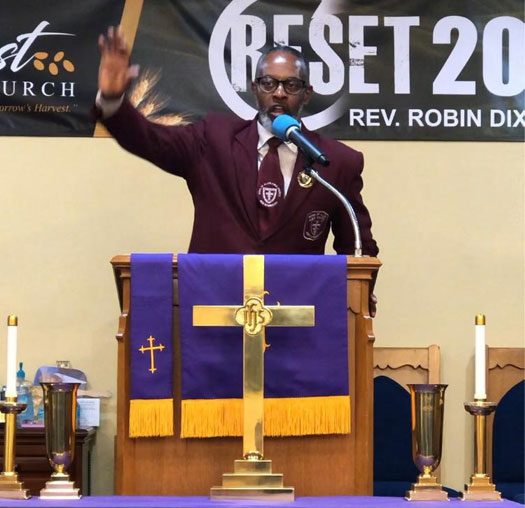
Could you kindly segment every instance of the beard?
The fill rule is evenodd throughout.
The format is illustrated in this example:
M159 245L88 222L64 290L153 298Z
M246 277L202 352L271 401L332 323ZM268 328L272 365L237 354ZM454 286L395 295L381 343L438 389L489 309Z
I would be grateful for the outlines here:
M270 116L268 109L261 109L260 105L256 100L258 111L258 120L264 128L270 132L273 132L272 129L273 120L280 115L274 115ZM298 120L300 119L301 113L304 105L301 105L296 115L292 115L292 114L285 111L281 114L286 114L292 116Z
M259 112L258 119L261 124L264 128L270 132L272 132L272 125L273 121L270 117L267 112Z

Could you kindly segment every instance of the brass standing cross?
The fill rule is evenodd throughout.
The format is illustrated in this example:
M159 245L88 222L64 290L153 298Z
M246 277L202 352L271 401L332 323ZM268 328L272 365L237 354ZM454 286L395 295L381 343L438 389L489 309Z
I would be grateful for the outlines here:
M157 370L155 367L154 355L154 351L157 350L162 351L165 347L164 345L160 344L157 346L153 346L153 341L155 341L154 337L150 335L147 340L149 341L149 347L140 346L139 350L141 353L145 353L146 351L150 351L150 367L148 370L152 373L153 373Z
M265 330L266 326L315 326L315 310L313 306L286 306L282 305L264 306L264 256L248 255L243 257L243 293L244 305L216 306L194 305L193 310L193 326L243 326L243 404L244 408L243 455L245 459L260 460L263 456L264 370Z

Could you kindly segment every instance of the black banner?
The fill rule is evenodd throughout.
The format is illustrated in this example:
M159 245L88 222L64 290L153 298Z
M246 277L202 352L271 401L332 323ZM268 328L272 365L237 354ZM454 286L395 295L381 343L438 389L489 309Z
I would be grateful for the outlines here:
M256 113L249 86L260 51L278 42L301 49L309 61L310 79L316 93L302 114L307 126L339 139L523 141L525 129L525 32L523 0L330 0L289 0L285 2L254 0L145 0L132 53L132 61L141 65L142 72L130 93L133 102L148 117L166 124L199 120L210 110L234 113L247 119ZM0 68L3 91L0 109L0 134L33 135L93 135L94 125L87 114L94 100L99 56L95 40L108 24L118 24L125 1L93 0L86 2L5 0L1 8ZM21 34L34 34L36 29L42 31L30 44L20 58L11 54L22 53L23 41L16 43ZM34 83L32 96L24 86L24 81ZM61 33L44 36L43 31ZM10 83L17 81L14 94Z
M99 34L104 32L108 24L118 24L121 18L125 0L93 0L78 2L67 0L39 1L35 0L3 0L0 5L0 135L35 136L92 136L95 125L91 112L96 94L99 57L97 42Z
M524 99L525 77L525 30L522 0L441 0L435 3L424 0L387 1L383 0L299 0L283 2L247 0L206 0L187 2L163 0L150 0L144 6L133 57L146 68L163 73L157 87L164 92L172 112L187 114L192 119L200 118L209 110L233 111L246 119L256 114L249 84L260 50L276 42L290 45L302 50L310 62L310 78L316 94L303 113L307 125L337 139L488 140L523 140L525 123Z

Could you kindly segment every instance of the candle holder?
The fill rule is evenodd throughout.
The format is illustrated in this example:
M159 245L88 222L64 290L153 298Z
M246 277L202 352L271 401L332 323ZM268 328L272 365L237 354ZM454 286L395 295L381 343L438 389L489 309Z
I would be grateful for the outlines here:
M4 469L0 476L0 498L17 499L28 499L31 497L28 493L28 489L24 488L23 483L18 480L18 473L14 471L15 451L16 416L26 408L27 404L17 402L17 397L6 397L6 400L0 402L0 412L5 414L4 458Z
M490 402L481 399L477 399L473 402L463 404L466 411L475 417L475 466L474 473L471 477L470 484L465 485L465 491L460 494L461 500L478 501L501 501L501 493L496 490L494 485L491 481L490 476L486 474L485 446L486 442L486 417L496 410L496 403Z

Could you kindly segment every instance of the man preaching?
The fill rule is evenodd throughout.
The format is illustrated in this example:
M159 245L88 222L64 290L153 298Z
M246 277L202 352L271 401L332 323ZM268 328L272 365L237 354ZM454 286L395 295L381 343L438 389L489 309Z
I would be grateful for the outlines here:
M333 247L338 254L352 254L354 250L354 233L348 214L341 202L322 185L315 183L309 187L301 186L297 178L304 165L303 157L294 144L281 141L271 133L272 122L279 115L286 114L299 119L303 108L315 93L309 81L309 68L301 53L288 46L276 46L264 52L257 63L255 78L251 85L258 112L253 120L244 120L233 115L210 113L201 121L183 126L166 126L153 123L140 114L124 96L137 72L137 66L130 66L130 53L120 29L111 27L98 39L101 56L97 102L103 124L123 148L186 180L194 202L194 221L189 253L291 254L323 254L330 227L334 235ZM301 132L329 158L331 164L322 170L323 177L347 197L354 209L359 223L364 255L377 256L378 249L371 232L371 219L360 194L362 187L363 155L352 148L309 131L302 125ZM376 297L371 295L370 314L375 315Z

